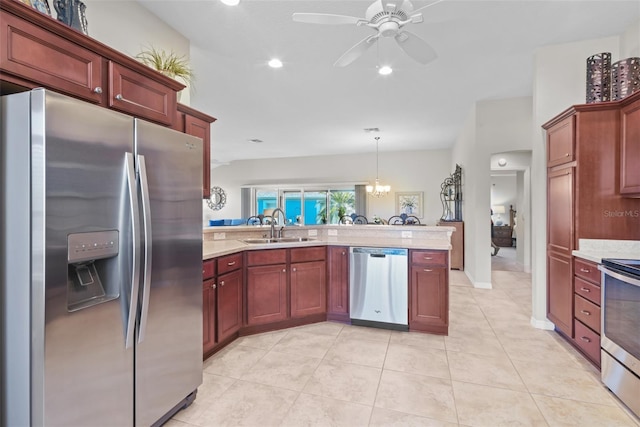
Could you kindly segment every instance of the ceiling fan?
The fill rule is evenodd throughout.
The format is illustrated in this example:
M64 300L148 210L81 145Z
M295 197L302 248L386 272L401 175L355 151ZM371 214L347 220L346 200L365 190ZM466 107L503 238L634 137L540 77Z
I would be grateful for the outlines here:
M442 1L437 0L425 6L415 10L410 0L376 0L367 8L364 19L356 17L342 15L318 13L295 13L291 16L295 22L334 25L347 24L364 25L376 30L375 34L368 36L349 49L333 65L337 67L345 67L362 55L382 37L394 38L397 43L404 52L419 63L426 64L436 59L437 55L433 48L421 38L403 28L408 24L415 24L423 22L423 16L419 11Z

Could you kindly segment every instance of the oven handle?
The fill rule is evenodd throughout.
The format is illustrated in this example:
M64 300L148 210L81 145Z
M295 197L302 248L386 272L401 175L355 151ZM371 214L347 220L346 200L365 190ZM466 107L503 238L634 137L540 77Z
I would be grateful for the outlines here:
M615 272L609 269L602 265L599 265L597 268L605 274L633 286L640 287L640 280Z

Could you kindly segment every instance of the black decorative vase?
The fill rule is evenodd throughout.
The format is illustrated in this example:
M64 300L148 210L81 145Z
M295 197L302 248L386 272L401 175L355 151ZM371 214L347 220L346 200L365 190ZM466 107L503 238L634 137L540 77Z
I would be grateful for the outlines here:
M86 6L81 0L54 0L54 7L57 13L57 19L69 26L83 33L88 35L88 23L85 14Z
M612 67L612 100L620 100L640 90L640 57L631 57L614 63Z
M611 53L607 52L603 52L589 57L587 59L586 95L586 103L606 102L611 100Z

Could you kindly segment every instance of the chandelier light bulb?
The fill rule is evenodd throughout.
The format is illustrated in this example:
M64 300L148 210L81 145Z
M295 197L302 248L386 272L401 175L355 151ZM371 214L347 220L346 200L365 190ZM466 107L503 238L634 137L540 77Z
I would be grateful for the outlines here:
M379 198L387 195L390 191L390 185L381 185L378 178L379 162L379 157L378 144L380 137L375 137L376 143L376 174L375 185L368 185L365 187L367 193L373 197Z

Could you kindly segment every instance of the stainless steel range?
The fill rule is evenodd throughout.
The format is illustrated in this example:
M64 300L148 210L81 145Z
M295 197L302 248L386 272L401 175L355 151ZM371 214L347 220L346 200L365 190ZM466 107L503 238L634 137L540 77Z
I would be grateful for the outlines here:
M636 415L640 416L640 260L602 259L602 265L598 267L602 272L602 295L603 305L601 347L601 356L602 380L608 388L618 396Z

